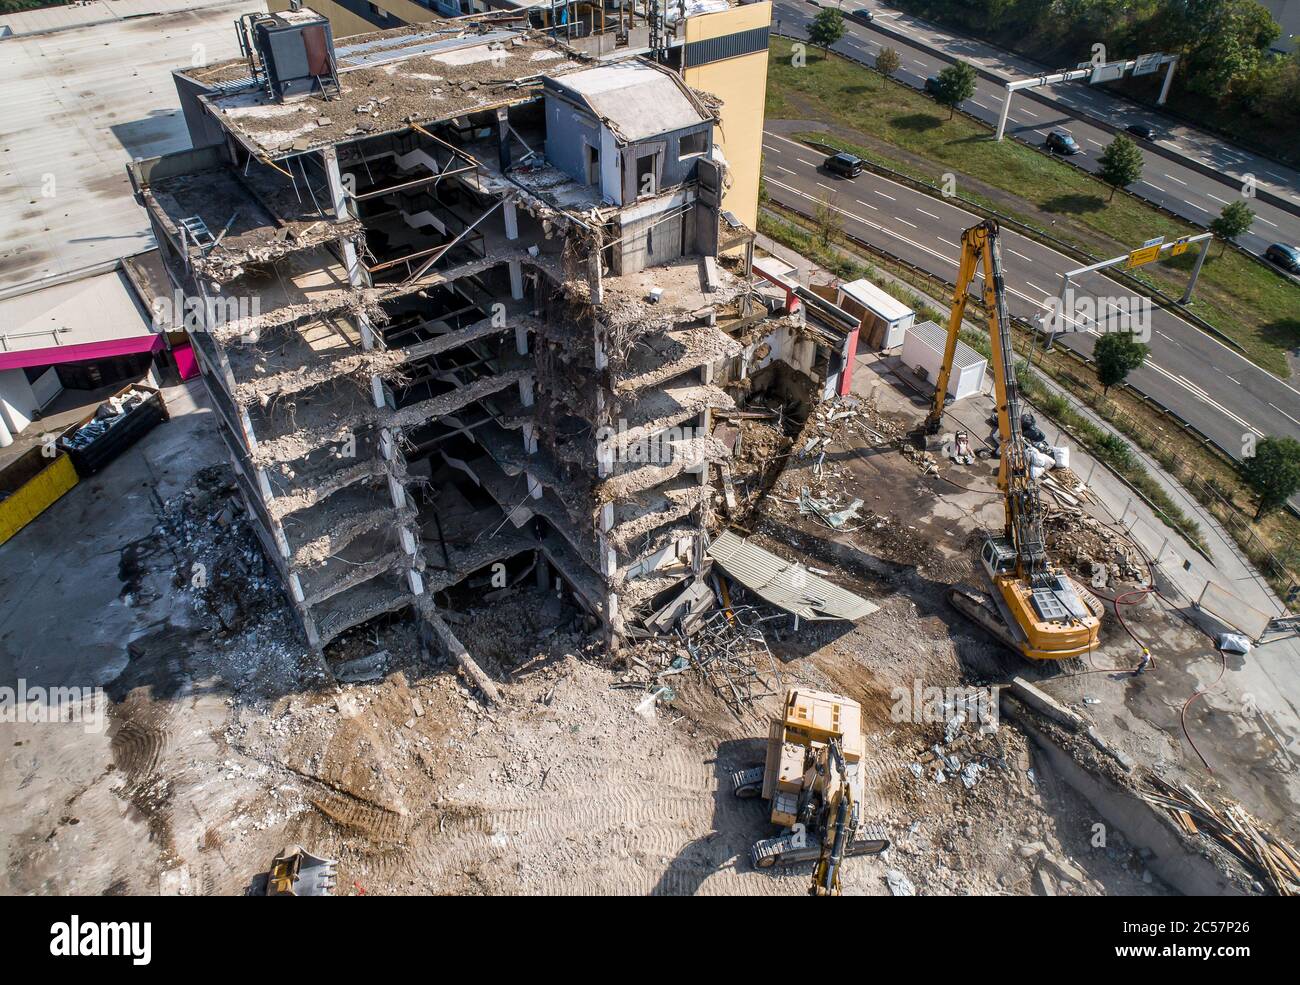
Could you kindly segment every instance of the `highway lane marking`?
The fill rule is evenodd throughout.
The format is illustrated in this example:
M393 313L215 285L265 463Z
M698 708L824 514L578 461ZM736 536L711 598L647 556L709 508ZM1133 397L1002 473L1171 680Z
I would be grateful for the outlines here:
M1209 210L1206 209L1194 203L1186 200L1183 204L1208 214Z
M801 158L797 158L798 162L802 164L815 170L817 167L817 165Z
M1169 174L1165 173L1163 176L1178 183L1185 186L1188 184L1184 181Z
M1261 216L1256 216L1257 220L1267 224L1272 227L1277 228L1277 224Z
M1268 405L1280 413L1289 420L1298 425L1300 425L1300 421L1293 417L1285 411L1269 401Z
M781 165L776 165L777 169L787 173L793 175L797 176L797 172L794 171Z
M1147 184L1150 188L1154 189L1162 194L1167 194L1166 190L1160 187L1149 181L1144 181L1141 183Z
M1097 141L1090 138L1085 138L1088 142L1098 147L1104 147L1104 145Z
M1008 248L1008 252L1028 262L1033 262L1032 258L1030 258L1012 249Z
M894 217L894 221L902 223L914 229L919 228L914 224L898 217Z
M821 182L816 182L817 186L825 189L833 193L836 192L834 188Z
M918 207L917 206L917 211L932 218L937 220L942 221L941 217L927 211Z
M1043 289L1035 284L1026 280L1025 282L1027 286L1042 293L1045 297L1049 293Z
M1228 205L1230 203L1212 194L1207 193L1207 197L1211 199L1224 205Z
M1240 381L1230 375L1225 374L1226 378L1239 386L1244 385Z
M957 244L945 239L941 237L936 237L938 240L946 245L959 250L961 247Z
M878 195L891 201L897 202L895 198L889 195L874 189L873 188L873 193Z
M875 211L880 211L877 207L861 200L854 200L859 204L871 209Z
M1036 119L1039 115L1025 107L1021 107L1021 111L1031 117Z
M1241 355L1207 334L1202 333L1199 337L1222 350L1230 356L1243 362L1251 369L1260 373L1262 379L1270 385L1276 384L1281 386L1300 398L1300 390L1283 381L1271 376ZM885 229L873 223L867 222L870 226L906 242L910 245L927 253L944 262L953 266L958 266L957 261L925 246L911 241L894 231ZM780 134L764 130L765 134L775 139L801 149L805 146ZM972 224L977 221L977 217L960 209L956 206L949 206L959 213L964 217L963 221ZM1037 304L1040 308L1045 306L1021 293L1009 288L1010 293L1014 294L1030 303ZM1048 252L1060 257L1062 264L1070 264L1073 262L1069 258L1050 248L1046 248ZM791 188L795 193L812 201L817 201L807 194ZM1118 287L1118 283L1102 276L1104 280ZM1203 211L1207 211L1189 202L1187 204ZM788 188L791 186L783 186L778 180L772 183ZM886 179L879 179L891 184L896 184ZM898 187L906 190L905 186L898 185ZM1171 313L1171 317L1178 317ZM1224 414L1229 413L1225 409ZM1299 201L1300 196L1296 196Z

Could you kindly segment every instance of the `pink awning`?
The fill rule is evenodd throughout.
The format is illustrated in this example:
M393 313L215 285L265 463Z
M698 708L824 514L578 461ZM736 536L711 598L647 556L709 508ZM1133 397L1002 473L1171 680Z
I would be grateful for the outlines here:
M165 338L162 334L146 334L104 341L0 353L0 370L24 368L70 362L102 359L136 353L156 351L164 346Z

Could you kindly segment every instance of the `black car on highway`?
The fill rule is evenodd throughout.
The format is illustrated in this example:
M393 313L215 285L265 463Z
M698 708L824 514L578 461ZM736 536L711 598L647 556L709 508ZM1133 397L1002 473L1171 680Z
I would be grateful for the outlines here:
M924 84L924 91L933 95L937 94L940 90L940 81L937 75L926 77Z
M1045 145L1049 151L1066 155L1072 155L1080 153L1082 149L1072 135L1065 130L1055 129L1050 131L1045 141Z
M863 160L851 154L842 152L829 156L824 163L824 167L828 171L846 178L853 178L861 174L864 168Z
M1125 127L1125 132L1142 140L1152 142L1156 140L1156 132L1151 126L1139 123L1132 123Z
M1286 244L1276 243L1267 247L1264 254L1265 258L1290 273L1300 274L1300 248Z
M856 21L863 24L869 24L873 21L874 17L873 13L869 10L865 8L859 8L851 11L848 15L849 19Z

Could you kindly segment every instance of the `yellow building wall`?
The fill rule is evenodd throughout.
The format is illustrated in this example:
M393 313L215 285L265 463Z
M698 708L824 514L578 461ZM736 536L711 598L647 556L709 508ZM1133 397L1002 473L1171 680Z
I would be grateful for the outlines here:
M724 196L723 205L751 229L757 226L759 180L760 176L768 58L766 50L695 67L686 66L682 77L688 86L713 94L723 101L719 123L715 128L715 141L721 148L730 168L731 184ZM691 43L767 26L771 23L771 2L764 2L735 7L724 11L692 17L686 21L686 42Z

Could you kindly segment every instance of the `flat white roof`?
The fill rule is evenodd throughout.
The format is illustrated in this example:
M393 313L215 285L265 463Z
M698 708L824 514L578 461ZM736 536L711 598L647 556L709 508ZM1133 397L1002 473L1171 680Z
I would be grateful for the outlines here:
M914 325L907 330L908 337L913 338L940 355L944 352L947 338L947 330L930 321L925 321ZM987 361L985 357L958 338L954 355L954 369L964 369L979 365L986 365Z
M693 103L675 77L643 63L627 61L568 74L554 81L555 85L576 95L586 102L596 116L608 120L615 132L626 141L633 141L698 125L707 119Z
M893 322L914 313L911 308L866 279L861 279L839 285L844 294L886 321Z
M0 290L132 255L155 246L145 212L133 200L125 166L129 160L187 149L191 145L170 71L201 55L210 62L239 55L233 21L244 12L263 9L261 2L240 2L0 40L0 90L4 99L4 140L0 148ZM53 12L76 11L81 8L52 8Z
M37 351L60 350L132 338L142 338L156 334L135 300L134 290L122 271L114 271L72 281L0 301L0 364L16 361L27 365L26 360L5 360L4 356Z

